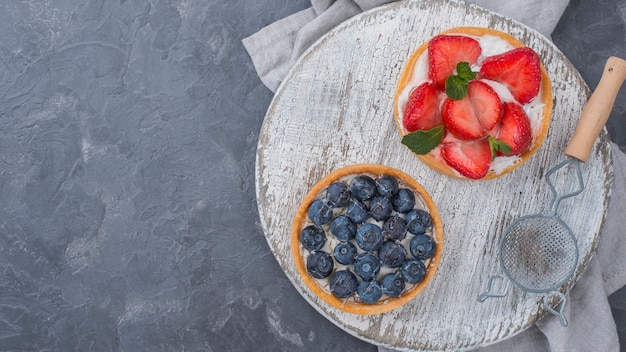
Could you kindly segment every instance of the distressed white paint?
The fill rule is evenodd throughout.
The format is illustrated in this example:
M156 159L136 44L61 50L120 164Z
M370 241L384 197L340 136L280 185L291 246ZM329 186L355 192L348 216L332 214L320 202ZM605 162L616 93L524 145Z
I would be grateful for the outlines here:
M258 144L256 174L257 199L262 225L270 248L288 277L308 302L331 321L346 331L371 343L404 350L442 351L447 350L467 350L499 341L523 331L546 313L541 308L543 295L523 292L514 286L507 297L478 303L477 296L484 291L490 276L501 273L497 256L497 248L503 229L519 216L545 212L550 195L543 176L547 169L564 159L562 151L572 134L589 92L579 73L554 45L534 30L480 8L453 1L433 0L397 2L350 19L330 32L304 54L279 89L267 113ZM489 27L510 33L538 52L553 81L554 113L546 141L535 156L520 168L496 180L475 182L455 180L433 172L402 146L393 121L393 97L396 82L406 58L423 42L445 29L467 25ZM296 271L289 247L290 226L298 205L311 186L332 170L353 163L379 163L400 169L411 175L429 191L442 216L445 240L443 256L435 278L421 295L404 307L385 314L362 316L345 313L331 307L310 293ZM559 209L560 216L573 230L578 240L581 256L575 277L562 289L568 291L588 263L596 246L610 195L612 176L611 158L607 135L604 131L595 146L590 159L583 167L586 190L577 197L563 201ZM556 185L564 187L569 181L561 174Z

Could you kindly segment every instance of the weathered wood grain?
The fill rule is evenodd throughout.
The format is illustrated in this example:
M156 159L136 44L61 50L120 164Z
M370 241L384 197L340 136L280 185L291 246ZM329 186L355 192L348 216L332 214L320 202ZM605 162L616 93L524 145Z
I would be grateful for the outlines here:
M279 89L267 112L258 144L256 172L257 201L262 225L271 250L288 277L308 302L331 321L349 333L372 343L403 350L441 351L446 350L467 350L499 341L523 331L546 313L541 307L543 296L513 287L507 297L478 302L476 297L485 290L489 276L502 273L497 256L498 244L504 228L518 217L547 211L550 194L543 176L547 170L565 158L562 152L572 134L589 92L581 76L558 49L544 37L523 25L478 7L454 1L432 0L397 2L350 19L330 32L301 57ZM424 165L401 145L393 120L393 95L396 81L406 59L420 44L442 30L465 25L489 27L510 33L538 52L552 79L555 104L552 121L546 141L535 156L520 168L496 180L477 182L460 181L439 175ZM444 227L444 253L436 276L423 293L403 308L384 314L369 316L352 315L333 308L311 294L297 274L289 248L289 230L298 205L311 186L330 171L353 163L380 163L403 170L414 177L431 195L441 214ZM598 241L610 195L612 176L611 153L607 135L603 131L583 169L586 189L579 196L563 201L558 212L576 235L581 256L575 275L561 290L568 291L588 264ZM567 174L559 174L555 185L564 190L572 180Z

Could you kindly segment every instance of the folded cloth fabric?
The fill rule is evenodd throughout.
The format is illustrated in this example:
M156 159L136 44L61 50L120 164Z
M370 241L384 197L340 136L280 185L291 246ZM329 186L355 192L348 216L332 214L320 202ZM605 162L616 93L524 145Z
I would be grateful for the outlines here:
M359 13L387 3L395 2L391 0L311 0L313 6L265 27L256 33L243 39L243 44L251 57L256 70L263 83L274 92L278 87L290 68L304 51L320 37L334 27L345 20ZM549 38L558 21L567 5L568 0L531 0L523 2L509 0L505 1L491 0L473 0L472 3L494 11L519 21L535 29Z
M534 326L519 334L499 343L476 350L477 352L494 351L620 351L619 340L607 297L626 284L626 241L619 226L626 220L626 173L626 155L613 143L614 184L610 203L599 245L587 269L571 292L565 312L569 319L569 327L563 328L556 317L549 315L542 319ZM271 24L242 41L262 82L274 92L299 56L322 35L343 21L361 12L394 1L386 0L312 0L312 7ZM535 29L549 38L567 5L567 0L474 0L470 2L514 19ZM389 350L380 346L380 352Z

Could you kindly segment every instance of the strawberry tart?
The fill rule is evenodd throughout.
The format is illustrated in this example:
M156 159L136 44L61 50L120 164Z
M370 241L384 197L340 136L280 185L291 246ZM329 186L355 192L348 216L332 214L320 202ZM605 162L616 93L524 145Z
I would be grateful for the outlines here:
M394 99L395 122L402 137L402 141L417 157L434 170L449 176L462 179L492 179L507 173L524 163L538 150L546 136L552 113L552 101L551 82L536 52L515 38L505 33L491 29L475 27L459 27L442 32L419 47L410 57L400 76Z

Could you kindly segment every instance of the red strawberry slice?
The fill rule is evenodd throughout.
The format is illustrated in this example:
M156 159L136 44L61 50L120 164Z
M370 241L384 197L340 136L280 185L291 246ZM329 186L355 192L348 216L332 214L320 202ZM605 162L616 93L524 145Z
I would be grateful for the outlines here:
M477 139L483 136L496 125L500 118L501 114L501 101L497 93L486 83L479 81L471 81L468 85L468 93L466 97L460 100L446 99L443 106L443 122L445 127L458 138L464 140Z
M458 35L440 35L433 38L428 44L429 78L434 82L438 89L445 89L445 81L455 71L456 67L459 62L468 62L470 66L475 64L481 53L481 48L479 42L472 38Z
M527 47L520 47L504 53L486 58L481 67L479 74L479 78L484 78L496 81L505 85L511 92L514 98L521 104L525 104L531 101L538 93L540 88L541 78L540 63L538 55L531 49Z
M509 102L503 104L503 114L497 126L490 133L494 138L507 144L513 150L506 156L515 155L519 155L528 150L532 140L532 133L530 120L521 106L515 103ZM506 155L499 151L498 150L497 155Z
M433 83L425 82L412 91L404 108L403 123L404 127L409 133L417 130L429 130L443 124L439 107L439 94Z
M491 164L492 156L491 149L487 138L470 141L466 141L460 140L454 141L446 137L447 142L441 144L441 154L446 163L451 167L456 170L462 175L471 179L479 179L485 176L489 170Z

